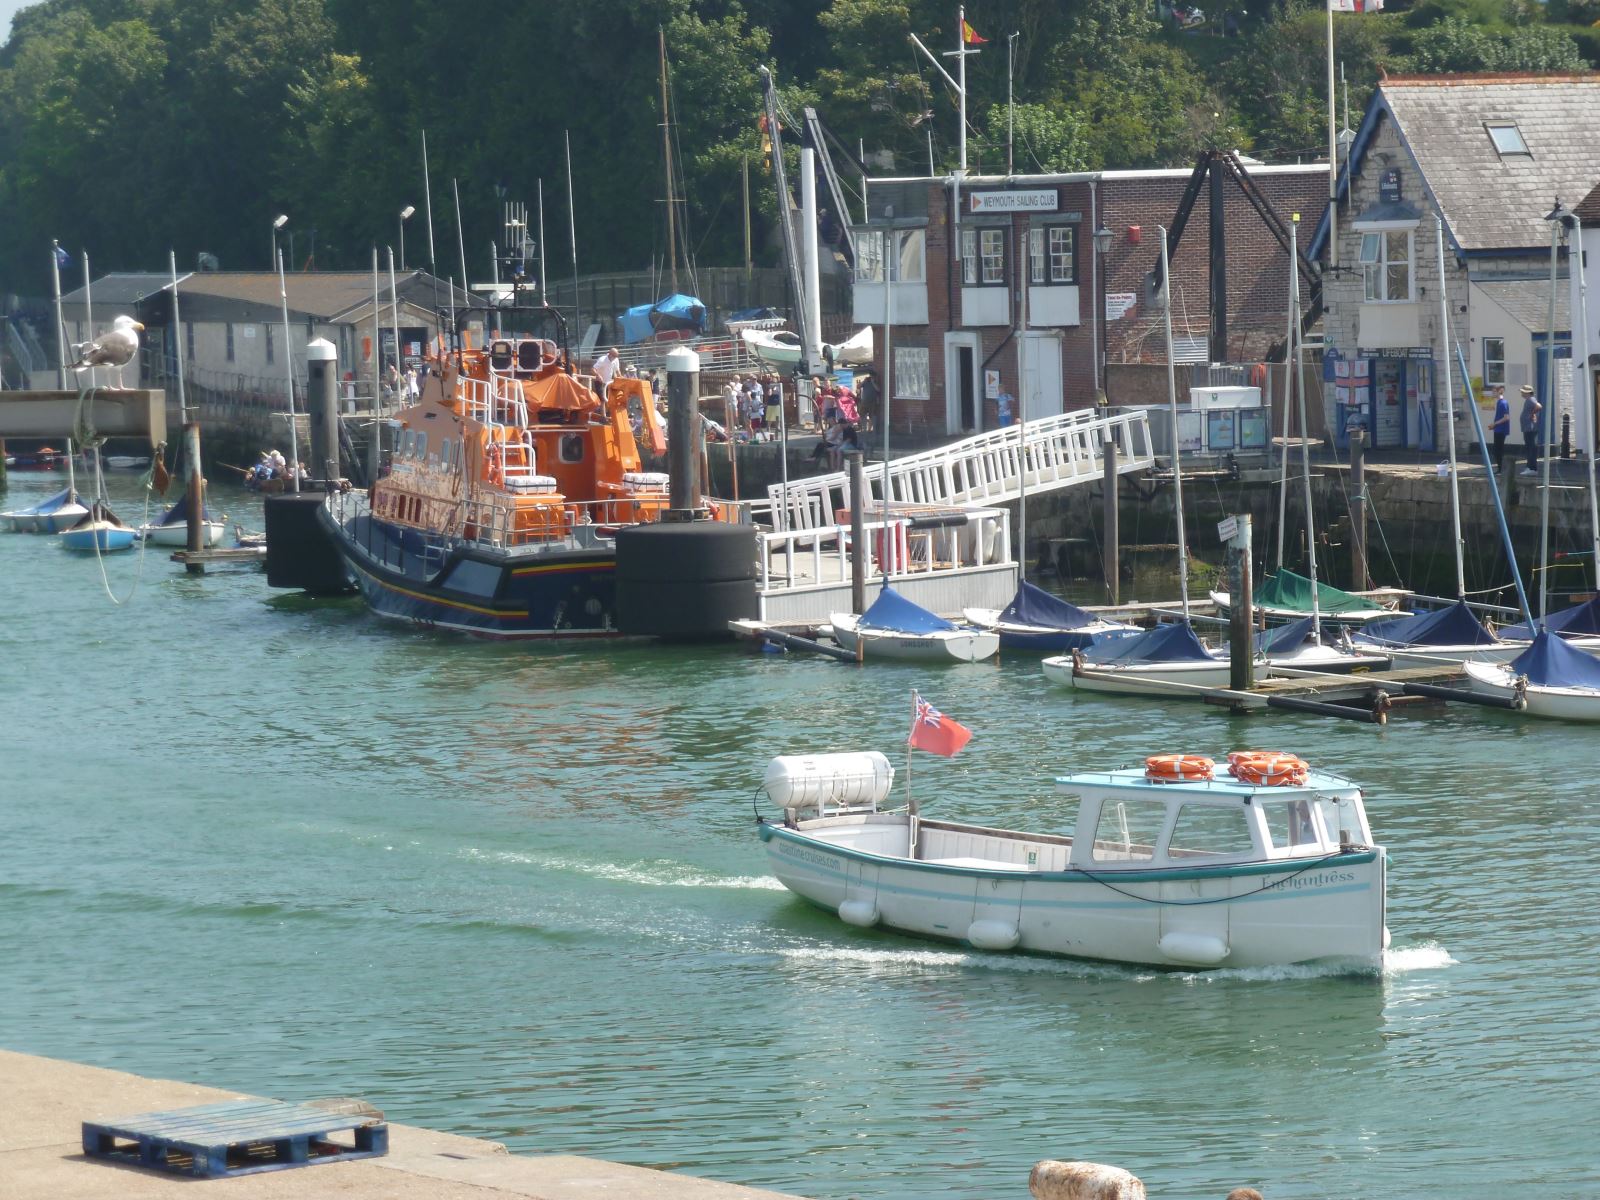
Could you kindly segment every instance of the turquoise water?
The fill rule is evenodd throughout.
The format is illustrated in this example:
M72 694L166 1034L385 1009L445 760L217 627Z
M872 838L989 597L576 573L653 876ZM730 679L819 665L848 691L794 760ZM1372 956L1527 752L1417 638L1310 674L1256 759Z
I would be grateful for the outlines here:
M130 603L112 606L95 565L46 538L0 534L0 1045L280 1097L362 1094L396 1119L504 1141L519 1152L591 1154L822 1198L1021 1197L1036 1159L1086 1158L1132 1169L1156 1196L1217 1196L1251 1183L1275 1200L1381 1194L1454 1199L1514 1178L1523 1197L1600 1195L1594 1050L1600 1032L1593 731L1465 708L1396 717L1386 729L1291 715L1234 718L1194 706L1053 692L1028 661L940 670L888 664L865 669L725 648L505 648L394 629L347 602L272 594L254 571L191 577L152 552ZM1066 769L1125 765L1150 752L1288 748L1366 785L1374 830L1391 851L1392 962L1380 977L1334 977L1303 969L1173 974L981 953L849 928L789 897L768 875L751 808L768 757L800 750L883 748L900 761L913 686L976 732L958 759L917 758L914 785L931 812L1013 827L1047 827L1063 811L1046 781ZM53 478L14 476L5 508L53 491ZM126 593L140 566L129 554L105 562L111 589ZM254 501L229 493L222 508L259 529ZM112 485L125 518L139 509L124 478Z

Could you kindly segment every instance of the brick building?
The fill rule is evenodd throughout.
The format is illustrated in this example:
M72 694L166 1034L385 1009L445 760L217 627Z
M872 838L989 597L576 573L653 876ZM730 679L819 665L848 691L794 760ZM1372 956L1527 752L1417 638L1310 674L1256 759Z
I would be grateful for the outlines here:
M957 191L949 178L884 179L868 181L868 222L855 227L857 262L852 311L857 324L893 325L894 428L927 435L974 433L1001 424L1003 403L1014 413L1024 399L1030 418L1090 406L1102 392L1112 404L1145 401L1138 388L1108 365L1166 362L1162 312L1151 293L1150 276L1160 256L1160 225L1170 226L1193 172L1186 169L968 178L960 182L960 225L951 219ZM1235 183L1222 185L1226 247L1226 357L1233 362L1256 362L1285 334L1288 256ZM1201 363L1209 358L1211 286L1208 235L1211 189L1202 186L1173 257L1173 311L1176 358ZM1308 237L1326 202L1326 167L1250 167L1251 180L1284 221L1299 212ZM885 257L893 269L886 296Z

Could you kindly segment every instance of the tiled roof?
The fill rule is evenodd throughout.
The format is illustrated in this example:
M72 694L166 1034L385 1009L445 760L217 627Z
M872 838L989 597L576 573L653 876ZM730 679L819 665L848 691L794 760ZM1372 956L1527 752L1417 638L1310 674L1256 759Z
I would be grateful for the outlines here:
M1596 185L1575 208L1576 215L1587 225L1600 224L1600 183ZM1599 164L1596 170L1600 170Z
M1600 129L1600 75L1493 75L1391 77L1380 85L1381 96L1443 211L1457 246L1468 252L1548 246L1549 226L1543 219L1558 197L1570 206L1590 193L1600 172L1595 139ZM1500 155L1486 129L1489 122L1515 122L1529 153Z
M94 280L88 298L98 310L103 306L107 313L112 309L128 309L142 299L160 291L171 283L171 274L159 272L113 272ZM83 305L86 291L80 286L62 295L63 305Z
M1494 302L1525 328L1533 332L1545 332L1548 328L1551 287L1548 279L1535 280L1475 280L1472 286ZM1570 329L1569 304L1569 286L1564 274L1557 282L1555 322L1557 332Z
M284 279L290 313L326 321L363 306L370 312L374 281L370 271L348 272L289 272ZM282 301L276 272L197 272L180 277L180 296L230 300L276 310ZM92 299L97 307L102 304L126 306L170 286L170 275L159 273L120 273L105 276L93 283ZM450 287L443 279L436 282L425 271L411 270L396 277L401 300L431 310L436 293L441 306L449 305ZM389 295L388 273L380 274L380 296L385 304ZM63 296L63 303L82 304L83 288ZM467 294L456 288L456 304L464 304Z

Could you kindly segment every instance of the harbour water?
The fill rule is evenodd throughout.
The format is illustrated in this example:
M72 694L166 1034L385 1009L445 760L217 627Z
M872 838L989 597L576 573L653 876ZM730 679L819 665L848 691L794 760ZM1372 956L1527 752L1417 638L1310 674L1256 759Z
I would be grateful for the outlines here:
M1083 1158L1128 1167L1159 1197L1207 1197L1251 1183L1276 1200L1385 1194L1445 1200L1503 1185L1531 1198L1600 1195L1594 1055L1600 894L1593 731L1464 707L1396 716L1386 729L1289 714L1235 718L1195 706L1053 692L1029 661L939 669L884 664L863 669L725 647L506 648L380 625L354 601L314 601L268 592L259 573L228 571L191 579L152 550L131 601L112 606L95 563L41 537L0 537L0 1045L285 1098L362 1094L396 1119L504 1141L519 1152L593 1155L826 1198L1019 1198L1037 1158ZM1128 765L1150 752L1289 749L1366 785L1374 830L1390 848L1390 962L1381 974L1349 978L1308 969L1166 973L988 954L848 928L792 898L768 876L752 819L760 776L774 753L880 747L902 766L912 687L975 730L969 748L949 762L919 754L912 783L929 812L1010 827L1049 827L1064 810L1049 781L1067 769ZM61 486L52 476L13 476L7 508ZM219 487L213 505L259 529L259 505ZM104 562L119 598L141 572L136 551ZM115 479L112 497L126 519L139 509L132 480Z

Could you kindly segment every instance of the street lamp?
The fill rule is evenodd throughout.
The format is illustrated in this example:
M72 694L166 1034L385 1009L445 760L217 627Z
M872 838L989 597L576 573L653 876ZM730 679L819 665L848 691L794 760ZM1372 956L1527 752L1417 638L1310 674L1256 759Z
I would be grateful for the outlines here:
M404 235L405 223L415 212L414 206L408 205L399 211L399 231L400 265L401 270L405 271L405 252Z
M286 214L280 214L272 223L271 229L272 247L272 254L271 267L276 271L278 259L277 242L277 232L283 228L288 222L289 218Z
M1108 320L1106 301L1107 291L1105 261L1113 240L1112 230L1102 224L1092 235L1097 267L1097 275L1100 285L1100 296L1096 299L1099 306L1098 318L1100 337L1098 356L1097 390L1104 396L1106 385L1106 336Z

